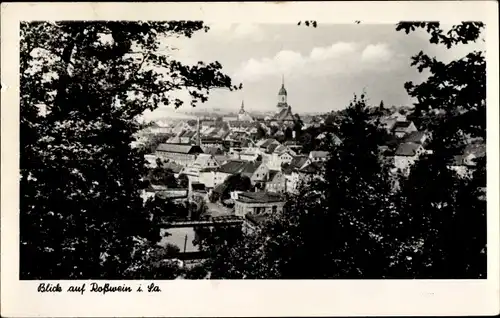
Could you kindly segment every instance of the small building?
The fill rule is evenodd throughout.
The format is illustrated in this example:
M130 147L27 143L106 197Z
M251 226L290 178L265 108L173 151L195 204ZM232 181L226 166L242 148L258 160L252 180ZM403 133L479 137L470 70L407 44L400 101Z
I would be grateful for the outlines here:
M326 151L311 151L309 155L310 162L322 162L327 160L329 153Z
M270 138L271 139L266 139L258 142L257 145L263 152L268 152L268 148L272 145L280 145L280 144L276 139Z
M472 144L468 144L460 155L456 155L451 162L448 167L456 172L459 176L463 177L469 175L475 168L477 164L476 159L482 158L486 156L486 145L483 143L474 143Z
M280 195L271 193L263 192L245 192L237 194L239 195L235 200L235 215L240 216L244 216L248 214L257 215L273 213L278 213L282 212L285 203L284 198Z
M219 168L215 175L215 185L221 184L225 181L227 177L231 175L240 174L243 176L247 176L251 181L253 186L254 185L259 182L265 182L268 178L269 170L266 165L260 162L251 162L239 160L229 160Z
M195 145L175 144L160 144L156 150L156 155L163 159L167 159L181 165L186 166L192 164L196 159L199 154L203 153L203 151L200 147Z
M251 151L247 150L243 150L239 155L239 156L241 160L254 162L258 160L259 156L260 155L256 152Z
M408 142L400 144L395 153L394 158L394 167L406 174L409 172L409 169L415 162L420 156L420 155L424 153L424 149L422 144Z
M198 176L198 182L204 184L207 189L209 190L214 188L217 184L215 183L217 168L206 168L201 170L200 169Z
M414 131L410 133L404 138L404 142L410 142L424 145L428 139L428 137L429 137L427 133L422 131Z
M278 145L274 150L272 154L268 156L268 160L267 162L269 169L274 170L281 170L281 166L284 164L290 164L292 161L296 153L292 150L285 146L281 145Z
M398 121L394 124L393 128L393 132L396 137L401 138L413 132L414 132L418 131L416 127L412 121Z
M300 169L307 165L309 162L309 157L304 155L297 155L299 156L294 156L292 160L289 165L289 168L292 169Z
M269 174L269 179L266 183L266 185L265 190L272 193L285 193L286 191L286 179L284 173L280 171L270 171Z

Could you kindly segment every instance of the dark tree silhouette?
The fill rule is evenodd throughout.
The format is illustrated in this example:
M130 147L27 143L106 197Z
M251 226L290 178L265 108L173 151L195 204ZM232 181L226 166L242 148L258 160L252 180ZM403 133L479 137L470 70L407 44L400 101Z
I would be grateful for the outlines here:
M131 148L135 133L143 127L137 122L137 116L160 105L182 106L183 102L169 94L176 90L188 88L192 99L191 105L206 101L210 89L217 87L235 89L229 77L221 72L221 63L185 65L169 56L170 47L159 53L160 40L173 36L191 37L193 33L208 29L199 21L144 22L119 22L115 21L83 22L22 22L20 30L20 175L20 277L24 279L70 279L125 278L133 261L132 252L142 240L136 238L158 239L158 233L150 223L150 213L144 206L139 191L146 186L141 177L146 176L144 150ZM46 115L40 114L39 105L48 110Z
M420 70L429 69L431 74L426 81L416 85L410 82L405 84L409 94L417 99L412 117L424 127L432 131L433 137L428 147L434 152L426 156L414 166L408 179L402 183L401 204L401 223L402 227L400 241L404 242L405 247L401 249L403 255L395 269L395 274L421 278L486 278L486 202L482 195L482 189L486 188L485 175L485 165L486 157L479 159L471 177L460 178L447 167L453 156L461 153L464 144L470 143L472 137L486 138L486 108L485 93L486 77L485 60L482 52L475 52L468 53L464 58L445 64L421 52L413 58L413 64ZM439 23L426 23L404 22L397 25L397 30L403 30L408 33L420 28L425 29L430 36L430 43L442 44L449 48L456 45L479 41L484 24L475 22L465 22L454 26L447 32L441 28Z
M234 191L249 191L252 187L250 178L247 177L239 174L235 174L235 175L228 176L226 180L224 182L226 186L224 189L223 193L221 195L221 200L223 201L229 198L230 197L230 193Z

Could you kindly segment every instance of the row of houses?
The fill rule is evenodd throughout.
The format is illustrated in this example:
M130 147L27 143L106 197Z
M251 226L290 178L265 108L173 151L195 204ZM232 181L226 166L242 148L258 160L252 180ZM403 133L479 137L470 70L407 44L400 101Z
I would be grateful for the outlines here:
M396 139L397 145L394 152L388 151L389 146L382 150L385 157L393 160L394 172L398 172L408 176L410 169L423 155L432 153L431 149L427 149L429 142L432 138L432 133L425 131L419 131L414 123L398 112L393 113L395 114L383 118L381 122L383 127L393 134ZM483 140L473 140L463 149L462 153L456 155L448 165L449 168L455 171L462 176L466 175L473 169L476 164L475 159L486 156L486 146Z

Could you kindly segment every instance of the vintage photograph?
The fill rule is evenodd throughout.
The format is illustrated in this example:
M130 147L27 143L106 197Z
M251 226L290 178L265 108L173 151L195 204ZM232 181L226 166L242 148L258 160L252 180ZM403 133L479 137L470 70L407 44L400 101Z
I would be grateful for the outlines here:
M216 23L198 20L138 21L118 20L36 21L20 23L19 280L66 280L339 279L487 279L486 164L486 27L483 21L458 21L454 24L431 21L406 21L376 24L355 20L350 23L328 23L312 20L298 20L293 23Z

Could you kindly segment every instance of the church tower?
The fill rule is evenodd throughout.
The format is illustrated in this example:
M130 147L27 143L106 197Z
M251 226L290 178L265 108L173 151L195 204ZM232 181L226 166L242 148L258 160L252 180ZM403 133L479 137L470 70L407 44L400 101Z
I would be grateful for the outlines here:
M238 120L241 121L253 121L253 118L245 111L244 106L244 101L242 101L240 110L238 114Z
M287 107L288 107L287 100L287 92L284 85L284 77L282 74L282 85L278 93L278 105L277 103L278 111L279 111Z

